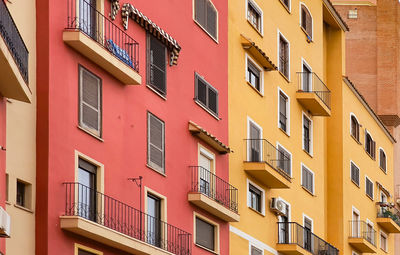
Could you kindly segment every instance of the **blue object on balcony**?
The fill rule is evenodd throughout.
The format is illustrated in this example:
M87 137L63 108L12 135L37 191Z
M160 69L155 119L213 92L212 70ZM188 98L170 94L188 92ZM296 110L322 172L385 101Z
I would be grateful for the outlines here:
M107 40L108 44L108 48L113 55L114 55L118 58L123 62L133 68L133 63L127 51L122 49L110 39Z

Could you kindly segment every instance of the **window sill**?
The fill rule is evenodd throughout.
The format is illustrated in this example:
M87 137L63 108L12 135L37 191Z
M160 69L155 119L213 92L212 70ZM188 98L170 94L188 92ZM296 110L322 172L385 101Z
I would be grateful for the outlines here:
M161 172L148 164L146 164L146 168L147 167L152 170L161 175L162 176L167 177L167 175L166 174Z
M201 103L196 99L194 99L195 103L198 105L207 112L213 117L217 120L218 120L218 121L222 119L220 118L214 114L214 113L209 110Z
M373 160L376 161L376 158L375 158L365 150L366 154Z
M102 142L104 142L104 140L100 137L96 135L84 128L78 125L77 128L93 137Z
M307 152L303 147L303 151L310 157L313 158L313 154L309 152Z
M263 93L256 89L251 83L246 80L246 83L258 94L262 97L264 97Z
M215 254L220 254L218 252L211 250L203 246L196 243L195 242L195 246L196 246L209 252Z
M156 94L164 100L166 101L167 99L165 95L163 95L155 89L150 85L147 84L146 87L150 89L150 90Z
M7 201L5 201L5 204L10 205L11 205L11 202Z
M351 178L351 182L355 185L360 189L359 183L358 185L354 180L352 180Z
M300 25L301 30L305 33L307 39L305 40L309 43L312 43L313 41L313 40L312 36L309 35L305 29L301 26Z
M279 69L278 72L289 84L290 82L289 78L284 75Z
M383 252L388 253L388 251L381 248L380 248Z
M284 130L280 127L278 127L279 129L280 130L288 137L290 138L290 134Z
M362 145L362 143L356 138L352 135L350 134L351 137L360 145Z
M304 190L309 194L314 197L316 197L316 195L307 189L303 186L301 186L303 189Z
M365 195L372 201L374 201L373 197L372 199L368 194Z
M285 5L282 0L279 0L279 1L288 13L291 14L291 12L288 6Z
M263 38L263 33L260 31L247 19L247 21L254 30Z
M217 29L217 38L215 38L204 28L203 27L203 26L194 19L193 19L196 24L212 39L215 43L219 44L218 39L217 40L218 36L218 27Z
M14 203L14 207L18 208L25 211L33 214L33 211L28 208L15 204Z
M248 207L249 209L254 212L258 214L263 217L265 217L265 214L262 213L256 210L249 206Z
M386 170L381 167L379 167L384 174L387 175L387 170Z

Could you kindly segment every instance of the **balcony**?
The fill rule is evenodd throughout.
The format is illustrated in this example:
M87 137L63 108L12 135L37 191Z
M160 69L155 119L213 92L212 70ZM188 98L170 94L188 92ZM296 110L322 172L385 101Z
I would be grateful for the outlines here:
M132 254L163 255L171 254L182 255L190 255L192 242L190 234L178 228L151 216L117 200L78 183L64 183L66 192L65 211L63 216L60 216L60 225L62 229Z
M0 94L5 97L21 101L30 103L32 95L28 86L29 82L28 76L28 60L29 54L25 44L4 1L0 1L0 33L1 37L0 42Z
M386 232L391 233L400 233L400 213L398 209L394 207L395 206L387 202L378 202L377 205L377 217L376 221Z
M331 92L320 78L315 73L311 72L298 72L298 90L296 94L296 97L300 104L314 116L331 116L330 104L331 106Z
M361 253L376 253L376 230L374 230L372 226L363 221L350 221L350 235L348 239L349 244L355 249Z
M246 158L244 164L244 168L245 172L256 179L261 183L270 188L279 189L290 187L291 179L291 163L289 158L265 139L245 139Z
M134 85L141 84L141 77L139 74L139 44L131 37L102 14L94 7L84 0L68 0L68 21L67 26L63 34L63 41L68 45L101 67L125 85Z
M302 255L306 254L321 255L339 255L339 250L313 233L308 229L307 229L295 222L278 222L278 238L277 251L280 253L290 255Z
M191 172L191 189L188 195L188 201L203 209L225 221L230 222L238 222L240 218L238 211L238 190L227 182L218 177L214 174L201 166L190 166Z

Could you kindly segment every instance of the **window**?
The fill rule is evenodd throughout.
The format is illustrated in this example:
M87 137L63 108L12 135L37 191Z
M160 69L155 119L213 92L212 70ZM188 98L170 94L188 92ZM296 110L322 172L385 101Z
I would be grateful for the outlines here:
M103 252L98 251L88 247L75 243L75 255L103 255Z
M160 172L165 173L165 163L164 165L165 157L165 143L164 145L165 139L165 126L164 122L152 114L148 112L148 144L147 148L148 154L148 158L147 162L149 166Z
M357 19L358 15L357 11L358 13L358 10L356 9L352 10L349 10L348 13L348 18L351 19Z
M313 194L314 194L314 173L305 166L302 163L302 186L307 190Z
M26 190L25 183L22 182L18 180L17 183L17 194L16 201L17 205L24 207L25 207L26 203L25 199L26 195Z
M307 153L312 154L312 122L304 113L303 115L303 148Z
M282 170L289 176L291 176L291 154L287 151L280 145L278 145L278 168Z
M285 203L284 210L283 208L284 213L278 216L278 242L283 244L287 244L291 241L289 236L290 232L289 227L290 209L290 205L287 203Z
M284 38L282 34L279 33L279 56L278 61L279 71L288 79L290 79L289 62L290 57L289 56L289 45L288 41Z
M164 96L166 95L166 51L166 47L156 38L148 33L147 38L147 84L157 92Z
M374 197L374 189L373 185L374 186L372 181L367 177L365 177L365 179L366 191L365 191L367 196L371 198L373 201Z
M78 202L79 208L78 212L81 217L94 221L96 221L97 212L96 208L97 208L97 176L97 166L92 164L84 159L79 158L78 165Z
M290 12L290 0L280 0L280 1L289 12Z
M375 246L376 239L375 238L375 230L373 228L373 223L367 219L366 222L367 230L365 234L366 234L366 240L367 240Z
M307 7L303 4L301 4L301 26L308 36L308 39L311 40L313 35L312 34L313 29L312 27L313 23L311 15Z
M360 237L360 215L358 211L353 208L352 219L352 237Z
M97 136L101 136L102 130L102 84L101 79L81 66L79 66L79 124L81 127Z
M218 40L218 35L217 37L218 29L218 15L217 11L215 7L210 0L194 0L195 4L195 12L194 16L195 20L210 36L216 40Z
M262 84L263 80L262 75L262 69L251 60L250 59L248 56L246 59L247 66L246 73L246 79L248 83L258 91L258 92L263 93L263 88Z
M196 241L195 239L196 244L207 249L212 251L216 251L217 249L217 243L216 245L217 236L216 238L217 232L217 226L204 219L199 217L195 217L195 221L196 227L195 225L196 233Z
M252 245L251 244L250 253L252 255L263 255L263 250L256 247Z
M380 167L386 174L386 167L387 163L386 159L386 155L382 148L380 148L379 153L380 163Z
M217 116L218 116L218 91L214 88L200 76L196 73L195 76L195 100L198 102L213 114Z
M262 213L262 197L263 199L262 191L257 188L251 184L249 182L249 189L248 194L249 198L249 207L261 213Z
M387 235L385 233L381 232L380 235L380 247L383 251L387 252Z
M283 130L284 132L289 133L289 98L282 92L284 91L279 90L279 119L278 117L279 123L279 128Z
M262 15L263 15L262 11L253 0L248 0L247 13L247 17L248 21L252 24L254 28L261 33L262 33L262 21L263 23Z
M307 92L311 92L313 91L312 86L312 72L310 67L306 64L304 60L303 59L302 74L302 90Z
M249 136L248 143L248 160L251 162L258 162L262 161L262 129L257 124L252 121L248 120L248 138Z
M160 247L161 247L161 220L160 222L161 216L161 199L153 195L148 193L147 196L147 215L148 213L146 225L147 229L147 242L155 246Z
M78 255L95 255L97 254L87 251L86 251L82 249L78 249Z
M370 134L366 131L365 140L365 149L368 154L374 159L375 159L375 152L376 144L373 140Z
M358 142L359 140L359 130L360 126L355 116L353 114L351 117L351 133L352 137L356 139Z
M79 0L79 29L86 34L95 40L96 40L97 25L96 18L96 0Z
M360 176L360 171L358 167L352 162L351 163L351 179L353 183L354 183L358 186L360 185L359 174Z
M199 165L198 174L200 183L199 184L200 192L210 197L216 196L215 195L215 182L212 176L214 172L215 159L215 155L201 146L199 149L199 154L198 159Z
M304 216L304 248L308 251L312 252L312 242L313 244L312 237L312 220L309 218Z

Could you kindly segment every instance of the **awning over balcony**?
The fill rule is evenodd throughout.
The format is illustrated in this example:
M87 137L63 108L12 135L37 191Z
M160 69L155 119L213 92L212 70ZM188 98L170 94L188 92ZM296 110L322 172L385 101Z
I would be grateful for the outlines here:
M261 48L248 38L243 35L241 35L241 43L244 49L246 49L264 68L267 71L277 70L277 66L275 65Z
M216 150L221 154L231 153L231 149L226 145L219 140L213 135L206 131L206 130L199 126L195 123L191 121L189 121L189 130L192 134L196 136L208 144Z

